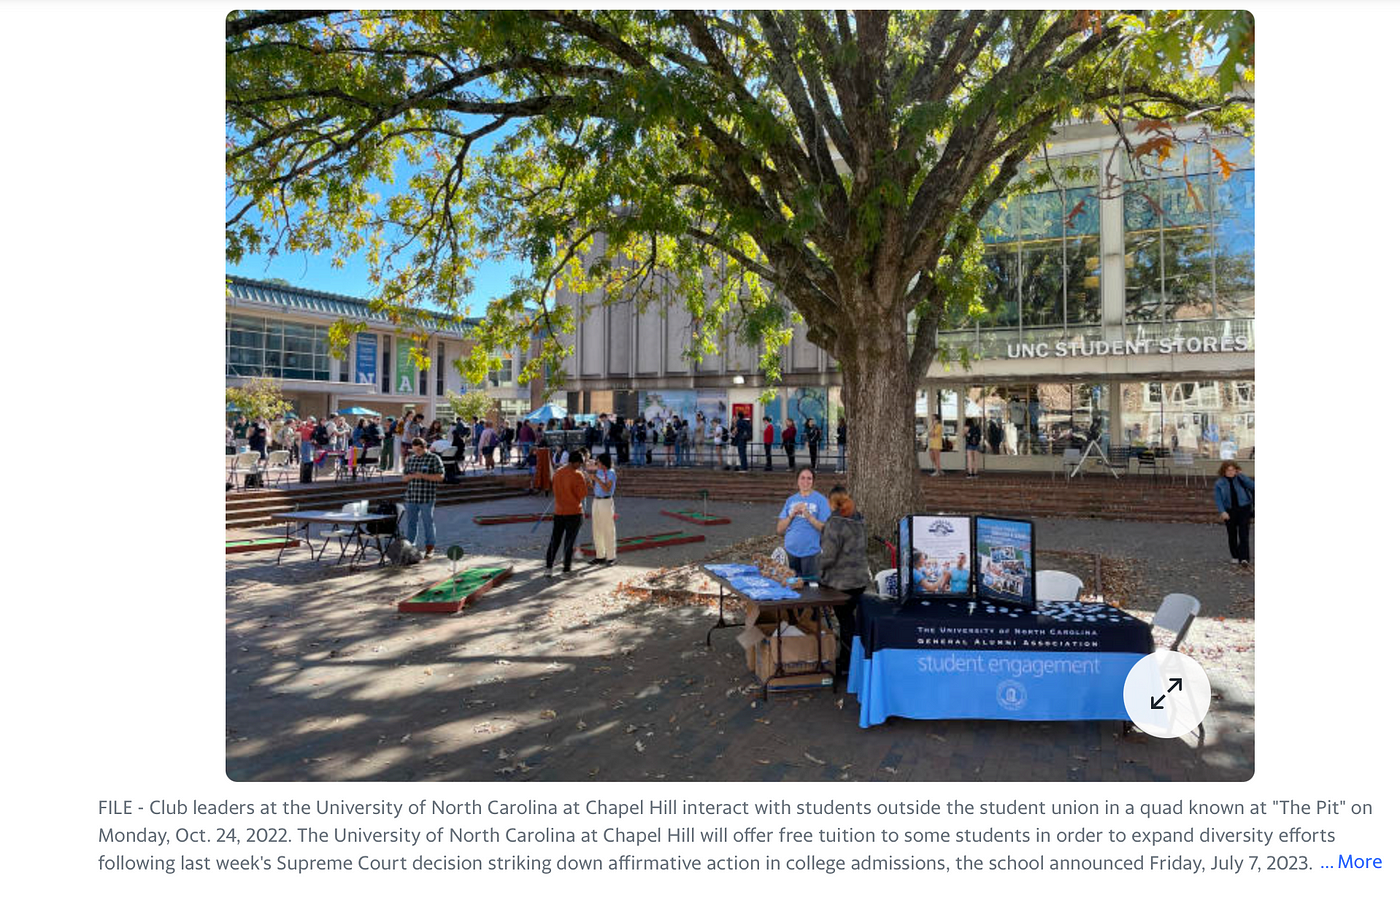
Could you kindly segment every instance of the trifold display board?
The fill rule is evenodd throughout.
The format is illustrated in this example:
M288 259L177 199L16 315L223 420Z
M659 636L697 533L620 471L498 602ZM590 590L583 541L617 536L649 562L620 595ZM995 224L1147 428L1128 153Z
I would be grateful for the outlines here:
M979 598L1030 608L1035 606L1034 534L1033 524L1029 521L977 516L974 527L976 549L977 593Z
M1030 608L1035 606L1033 525L1029 521L1000 518L921 514L905 517L899 524L899 593L902 601L940 599L954 600L979 598Z
M972 519L965 516L916 515L908 517L910 541L907 599L972 599L976 593L972 579Z

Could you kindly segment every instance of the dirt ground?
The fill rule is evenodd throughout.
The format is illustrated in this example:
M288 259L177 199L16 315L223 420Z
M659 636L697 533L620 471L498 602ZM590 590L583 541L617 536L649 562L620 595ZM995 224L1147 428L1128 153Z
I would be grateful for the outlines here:
M730 560L754 547L772 546L773 509L745 504L710 504L709 511L731 517L731 525L698 527L659 515L660 509L686 506L662 500L620 500L619 537L678 530L706 535L705 542L625 554L613 568L582 568L566 578L545 579L542 559L550 523L479 527L472 515L540 511L542 501L524 498L438 510L439 549L459 543L467 554L461 566L512 565L516 575L458 615L405 615L396 603L453 571L441 556L415 568L312 564L305 549L290 549L279 567L272 551L227 557L227 772L233 780L1121 780L1240 780L1252 777L1254 760L1253 577L1227 562L1223 531L1206 526L1062 520L1037 522L1038 567L1071 570L1109 599L1147 619L1165 592L1191 592L1204 608L1183 649L1204 665L1216 696L1203 735L1161 741L1112 722L921 721L894 718L862 731L855 697L826 690L759 698L733 631L715 631L713 648L704 643L715 609L634 595L625 588L699 560Z

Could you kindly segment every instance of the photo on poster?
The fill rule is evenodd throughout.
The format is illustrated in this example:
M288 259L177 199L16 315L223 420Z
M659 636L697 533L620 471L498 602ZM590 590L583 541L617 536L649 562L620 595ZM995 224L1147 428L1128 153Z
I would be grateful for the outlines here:
M977 594L979 598L1030 608L1035 606L1034 565L1034 537L1033 524L1029 521L982 517L977 517L974 524L977 556Z
M910 520L912 547L910 565L910 596L914 598L970 598L975 594L971 581L971 518L963 516L912 516Z

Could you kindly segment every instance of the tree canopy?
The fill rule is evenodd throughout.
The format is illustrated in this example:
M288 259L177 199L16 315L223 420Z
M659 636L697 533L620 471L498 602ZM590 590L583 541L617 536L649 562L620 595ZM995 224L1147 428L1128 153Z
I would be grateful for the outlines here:
M510 295L488 303L466 371L479 380L493 352L539 338L544 348L520 369L522 381L555 367L573 320L551 297L563 286L645 306L660 301L691 314L694 353L713 350L725 330L761 347L762 366L772 382L796 313L806 323L808 338L839 360L853 411L854 471L860 471L860 416L891 425L895 413L912 413L912 391L936 355L936 330L945 311L978 311L982 277L978 223L996 200L1030 181L1025 163L1045 151L1057 125L1101 119L1116 126L1128 157L1164 160L1173 154L1173 128L1185 119L1223 129L1250 124L1254 25L1249 13L1225 11L530 11L234 12L227 21L227 253L231 263L257 252L316 251L364 254L379 307L402 319L425 307L465 312L476 265L505 252L527 265ZM1198 66L1211 51L1225 55L1214 76ZM1149 144L1129 140L1143 123L1156 129ZM584 260L599 245L604 258Z

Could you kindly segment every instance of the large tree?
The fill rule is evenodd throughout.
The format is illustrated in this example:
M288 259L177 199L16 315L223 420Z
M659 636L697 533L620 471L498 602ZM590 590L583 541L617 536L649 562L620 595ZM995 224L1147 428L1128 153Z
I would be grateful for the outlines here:
M509 252L529 265L511 295L490 302L467 371L483 376L493 350L542 334L546 348L520 371L523 379L555 368L573 319L552 298L563 287L690 311L699 352L731 333L762 347L763 368L776 381L779 352L799 314L809 339L839 361L850 436L850 479L879 529L916 504L918 468L913 444L889 437L910 430L916 388L937 355L936 332L946 312L977 312L982 282L978 223L995 201L1027 181L1025 163L1044 151L1058 123L1098 118L1117 125L1129 155L1169 156L1172 126L1187 116L1220 127L1247 123L1253 28L1249 14L1125 11L668 11L234 12L227 21L227 257L300 250L364 254L379 307L409 323L419 308L467 311L473 274L480 262ZM1197 66L1208 49L1228 51L1216 78ZM1155 128L1151 145L1128 143L1142 119ZM601 240L605 258L584 259Z

